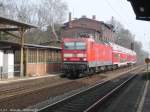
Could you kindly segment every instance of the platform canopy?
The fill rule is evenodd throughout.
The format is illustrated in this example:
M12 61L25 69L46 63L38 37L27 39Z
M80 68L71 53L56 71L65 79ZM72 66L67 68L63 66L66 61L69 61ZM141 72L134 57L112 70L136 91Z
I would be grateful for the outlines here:
M139 20L143 20L150 21L150 5L149 7L150 3L149 5L149 0L127 0L130 1L131 4L136 15L136 19Z
M12 36L13 37L18 39L19 41L18 45L19 43L20 45L21 55L19 56L21 56L20 60L21 58L20 63L20 76L23 76L24 75L23 70L24 69L23 66L24 54L23 52L24 48L23 50L24 46L24 33L25 33L27 29L36 28L36 26L22 22L17 21L3 17L0 16L0 32L3 32L7 34ZM16 31L15 32L15 33L12 32ZM5 38L4 36L3 38Z
M20 29L18 28L28 29L32 28L36 28L38 26L36 26L22 22L17 21L3 17L0 17L0 31L17 31Z

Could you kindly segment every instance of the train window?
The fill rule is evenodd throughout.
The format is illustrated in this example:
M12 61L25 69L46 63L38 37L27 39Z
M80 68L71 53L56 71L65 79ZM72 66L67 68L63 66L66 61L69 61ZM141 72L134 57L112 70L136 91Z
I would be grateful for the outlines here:
M82 42L67 42L65 43L64 44L64 49L67 49L71 50L75 49L80 50L84 50L86 47L86 43Z
M65 43L64 44L64 49L75 49L75 42L67 42Z
M119 58L119 54L114 54L115 56L115 58Z
M81 49L79 50L84 49L85 49L86 45L84 42L76 42L76 49Z

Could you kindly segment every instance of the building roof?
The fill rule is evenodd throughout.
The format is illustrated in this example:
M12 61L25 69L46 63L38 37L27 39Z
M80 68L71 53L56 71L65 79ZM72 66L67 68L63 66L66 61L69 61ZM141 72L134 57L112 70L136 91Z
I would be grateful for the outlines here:
M150 13L149 0L127 0L130 1L131 4L136 15L136 19L141 20L143 20L150 21Z
M103 21L99 21L97 20L84 17L81 17L81 18L73 20L72 20L69 22L64 23L64 25L68 25L70 22L74 22L82 20L85 20L96 23L97 24L102 24L109 29L113 30L113 26L109 24L104 23ZM92 28L91 27L91 29L92 29Z
M38 27L27 23L26 23L18 21L17 21L3 17L0 16L0 24L7 25L15 26L20 27L26 28L27 29L31 28L35 28Z

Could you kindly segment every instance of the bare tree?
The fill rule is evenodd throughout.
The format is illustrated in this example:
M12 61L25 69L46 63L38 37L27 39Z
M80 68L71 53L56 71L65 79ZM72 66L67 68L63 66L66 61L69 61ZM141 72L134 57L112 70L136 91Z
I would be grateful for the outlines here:
M37 0L35 3L35 0L4 0L0 0L0 14L6 16L10 18L12 18L20 20L29 22L34 20L38 25L38 23L44 25L49 25L53 23L60 23L64 21L66 12L67 11L67 7L66 3L61 0Z
M43 4L41 4L42 10L40 10L38 11L39 23L41 25L51 26L52 33L53 33L56 39L57 41L58 39L58 37L55 30L55 24L62 23L60 22L64 21L65 16L64 16L66 13L67 7L66 3L62 2L62 0L43 0ZM42 21L42 25L41 23Z
M50 34L49 35L50 38L51 33L51 31L57 41L58 39L57 31L55 30L58 26L60 24L65 20L66 16L67 7L66 3L61 0L25 0L0 0L0 15L13 19L18 20L20 21L29 23L40 26L39 30L37 30L38 33L42 31L43 28L45 28L44 32ZM34 41L42 38L38 37L40 38L36 39L33 39ZM47 30L49 30L49 32L45 32ZM51 28L48 27L50 26ZM34 38L34 36L32 37Z
M134 47L135 52L136 50L138 62L145 62L143 61L146 56L148 56L148 53L143 50L142 47L142 43L135 40L135 35L132 34L129 30L124 28L122 24L113 18L112 20L107 23L112 24L113 24L113 25L115 29L116 36L115 37L115 43L130 49L132 44Z

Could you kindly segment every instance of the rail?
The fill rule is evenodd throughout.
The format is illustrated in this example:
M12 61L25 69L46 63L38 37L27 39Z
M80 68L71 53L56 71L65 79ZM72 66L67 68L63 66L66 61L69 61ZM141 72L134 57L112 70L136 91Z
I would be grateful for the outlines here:
M119 79L117 82L110 81L110 80L102 82L87 89L83 91L81 91L73 95L69 96L68 97L61 100L55 103L49 105L39 110L38 112L46 112L50 111L51 112L55 112L59 111L64 112L68 111L70 112L75 111L79 112L83 111L85 112L89 112L93 111L94 112L95 107L101 102L102 102L111 95L117 91L122 87L124 86L133 79L136 75L132 75L132 76ZM108 88L109 87L111 88Z
M132 76L121 84L117 86L117 87L113 89L100 99L92 105L87 109L83 112L95 112L96 111L96 107L97 109L100 104L101 104L107 99L114 94L120 90L118 89L121 89L123 87L137 75L134 75Z

